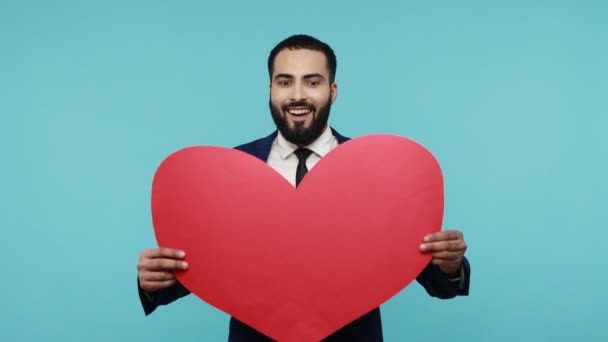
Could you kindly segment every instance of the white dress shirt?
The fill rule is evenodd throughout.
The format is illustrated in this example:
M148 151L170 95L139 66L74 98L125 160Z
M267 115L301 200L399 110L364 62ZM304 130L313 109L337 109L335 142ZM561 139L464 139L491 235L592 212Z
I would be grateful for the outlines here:
M269 166L279 173L295 187L295 179L298 162L298 158L293 152L300 146L287 141L279 131L272 145L267 162ZM328 126L320 136L313 142L309 145L304 147L314 152L306 159L306 165L309 171L315 166L317 162L334 148L338 146L337 140Z

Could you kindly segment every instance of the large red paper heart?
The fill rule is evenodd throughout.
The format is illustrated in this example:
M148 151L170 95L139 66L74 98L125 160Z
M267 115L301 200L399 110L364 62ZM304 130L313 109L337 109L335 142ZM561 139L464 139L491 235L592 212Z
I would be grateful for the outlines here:
M371 135L347 141L329 153L307 174L297 189L261 160L237 150L217 147L189 147L170 155L159 167L154 178L152 192L152 215L158 245L185 250L189 269L176 275L179 281L200 298L274 339L281 341L318 341L385 302L414 280L430 260L431 256L418 251L424 235L441 229L443 213L443 180L438 163L425 148L408 139L390 135Z

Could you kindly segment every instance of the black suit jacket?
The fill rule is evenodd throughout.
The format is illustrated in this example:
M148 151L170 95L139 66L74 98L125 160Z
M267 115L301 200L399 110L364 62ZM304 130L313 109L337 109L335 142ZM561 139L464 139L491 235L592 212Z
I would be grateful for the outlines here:
M457 284L448 280L436 265L429 264L416 279L431 296L446 299L461 295L468 295L470 276L470 267L466 257L463 261L463 284L462 288ZM325 339L326 342L383 342L380 309L376 308L363 316L347 325ZM140 299L146 315L150 314L160 305L165 305L190 293L180 282L173 286L159 291L154 296L154 300L150 301L138 284ZM267 342L272 340L235 318L231 318L228 342ZM237 149L250 154L266 162L268 158L272 144L277 135L276 131L267 137L236 147ZM333 134L336 138L339 144L349 140L332 129Z

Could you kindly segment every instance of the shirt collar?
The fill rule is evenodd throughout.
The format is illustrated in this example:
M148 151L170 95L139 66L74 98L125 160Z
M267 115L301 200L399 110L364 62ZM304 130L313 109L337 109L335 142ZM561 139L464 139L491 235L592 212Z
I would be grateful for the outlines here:
M304 148L308 148L320 157L324 157L331 149L331 144L333 136L332 131L328 125L323 132L317 139ZM277 137L277 142L278 150L279 154L282 159L287 159L299 146L288 141L284 137L279 130Z

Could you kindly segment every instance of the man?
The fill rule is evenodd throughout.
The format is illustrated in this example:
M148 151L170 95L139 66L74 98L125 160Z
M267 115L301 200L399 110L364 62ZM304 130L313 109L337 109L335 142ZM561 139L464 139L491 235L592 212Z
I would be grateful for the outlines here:
M271 51L268 61L270 80L270 111L278 130L269 136L238 147L238 149L258 157L296 186L306 172L333 148L347 139L327 125L330 109L337 96L338 89L335 82L336 60L333 50L326 44L310 36L296 35L283 40ZM432 253L432 260L416 279L431 296L445 299L468 294L470 268L464 254L467 247L461 232L454 230L447 230L426 236L420 245L421 252ZM187 269L183 252L167 248L154 248L142 252L138 265L138 281L140 298L146 314L150 314L158 305L164 305L190 293L175 278L174 273ZM376 308L328 337L326 341L352 341L371 342L382 341L382 328L379 308ZM232 317L230 324L229 342L268 341L272 340Z

